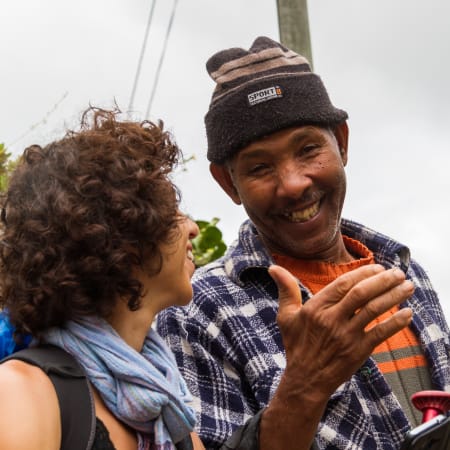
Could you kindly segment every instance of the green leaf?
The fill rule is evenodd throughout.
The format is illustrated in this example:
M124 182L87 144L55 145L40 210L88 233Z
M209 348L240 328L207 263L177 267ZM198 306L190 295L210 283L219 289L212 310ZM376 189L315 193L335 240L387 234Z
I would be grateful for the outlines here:
M199 233L197 237L192 240L193 246L194 261L196 266L199 267L204 265L222 256L226 250L226 246L222 239L222 233L216 225L220 219L214 218L209 222L202 220L197 220L196 222L199 228Z
M4 193L6 191L9 177L13 169L11 165L11 159L10 161L11 154L7 152L5 145L2 143L0 143L0 193Z

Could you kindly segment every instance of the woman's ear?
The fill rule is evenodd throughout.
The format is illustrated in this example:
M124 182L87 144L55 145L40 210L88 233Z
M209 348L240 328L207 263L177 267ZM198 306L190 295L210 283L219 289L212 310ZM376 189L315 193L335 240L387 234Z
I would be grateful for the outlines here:
M334 130L334 134L338 144L339 150L344 166L347 164L348 158L348 145L349 129L346 121L336 126Z
M214 163L210 163L210 171L212 175L216 181L234 202L239 205L241 204L241 200L238 192L231 176L229 167L225 164L221 165Z

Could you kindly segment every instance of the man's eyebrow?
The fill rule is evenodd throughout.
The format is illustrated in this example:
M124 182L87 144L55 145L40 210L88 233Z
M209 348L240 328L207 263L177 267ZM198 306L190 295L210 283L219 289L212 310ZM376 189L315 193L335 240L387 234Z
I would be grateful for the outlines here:
M310 125L312 126L306 126L302 128L295 131L292 136L292 139L298 141L305 138L322 136L324 130L317 127Z
M239 155L239 159L244 160L249 160L254 159L265 156L269 153L268 149L255 147L254 149L246 149Z
M264 143L255 142L251 148L247 148L240 152L239 157L246 160L260 157L264 156L271 151L275 144L264 145ZM297 130L292 134L287 142L288 145L295 145L309 138L314 138L323 137L320 133L314 126L308 126L301 129Z

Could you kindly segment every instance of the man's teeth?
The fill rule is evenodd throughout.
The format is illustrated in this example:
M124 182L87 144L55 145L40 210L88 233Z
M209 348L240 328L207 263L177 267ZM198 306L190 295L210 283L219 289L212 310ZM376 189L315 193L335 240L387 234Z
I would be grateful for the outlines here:
M295 222L304 222L309 220L315 216L318 212L319 210L320 202L316 202L316 203L309 207L300 211L296 211L284 214L290 221Z
M192 262L194 259L193 252L190 250L188 250L187 253L187 258L191 260Z

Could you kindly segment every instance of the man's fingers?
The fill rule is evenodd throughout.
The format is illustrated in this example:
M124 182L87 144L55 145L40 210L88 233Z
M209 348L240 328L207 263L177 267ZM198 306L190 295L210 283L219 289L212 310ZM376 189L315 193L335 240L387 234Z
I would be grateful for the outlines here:
M365 315L361 316L361 319L367 320L367 324L378 315L405 300L413 294L414 288L413 282L405 281L405 274L399 269L391 269L385 270L361 281L352 288L339 305L345 316L350 317L359 311L364 311Z
M369 340L371 347L375 347L398 332L404 328L409 325L412 319L412 310L409 308L403 308L395 313L393 316L379 324L366 331L366 336Z
M299 310L302 304L301 292L296 279L288 270L276 265L271 265L269 268L269 273L277 285L278 289L279 305L279 311L278 315L291 314Z
M405 280L385 292L366 303L351 319L354 324L359 327L365 327L376 318L396 305L398 305L413 295L414 289L414 285L410 280Z
M343 326L349 325L348 330L361 337L368 337L365 343L377 345L409 324L412 312L407 308L397 312L387 320L366 331L367 326L377 317L409 298L414 293L414 285L411 281L407 281L403 272L398 269L385 270L381 265L368 265L347 273L341 276L318 293L308 302L309 312L314 311L313 315L309 315L310 320L315 320L314 328L319 331L329 324L339 323ZM279 305L278 320L279 324L286 323L299 311L302 306L301 292L296 278L287 270L277 265L272 265L269 269L269 273L277 285L279 293ZM331 327L327 334L332 332Z
M323 288L320 293L320 296L327 300L327 303L340 303L343 298L356 286L363 281L385 271L385 269L380 264L370 264L357 268L340 276L334 281Z

